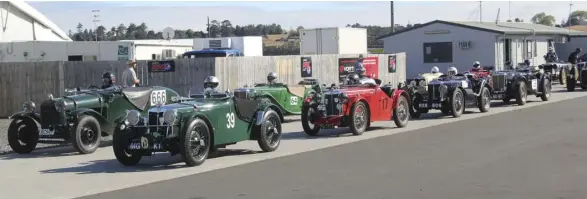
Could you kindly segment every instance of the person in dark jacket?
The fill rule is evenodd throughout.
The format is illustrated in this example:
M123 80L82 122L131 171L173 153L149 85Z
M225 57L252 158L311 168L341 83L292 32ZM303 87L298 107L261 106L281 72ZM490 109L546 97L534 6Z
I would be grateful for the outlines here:
M568 62L573 63L571 64L576 64L578 59L579 53L581 53L581 49L579 48L577 48L574 52L570 54L568 58Z

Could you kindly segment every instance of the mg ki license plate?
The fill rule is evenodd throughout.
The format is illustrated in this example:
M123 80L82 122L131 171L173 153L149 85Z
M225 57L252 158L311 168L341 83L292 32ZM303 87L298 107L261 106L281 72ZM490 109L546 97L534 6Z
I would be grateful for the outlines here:
M138 141L134 141L130 143L129 144L128 148L132 150L132 149L136 150L143 149L148 149L159 150L163 148L161 144L159 143L152 143L152 144L151 148L150 145L149 140L145 137L141 137L140 142Z

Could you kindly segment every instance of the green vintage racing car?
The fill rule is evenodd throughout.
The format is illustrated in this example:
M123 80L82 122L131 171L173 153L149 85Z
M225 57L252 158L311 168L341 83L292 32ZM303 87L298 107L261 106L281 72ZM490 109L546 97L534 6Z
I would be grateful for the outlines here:
M259 100L252 89L243 88L235 90L233 94L229 92L214 92L206 91L201 94L192 95L178 103L153 107L148 110L148 117L142 117L137 110L129 110L124 120L118 123L113 139L113 148L115 156L120 163L127 166L138 164L143 156L149 156L155 152L169 152L173 155L180 154L187 166L197 166L202 164L210 154L216 152L218 148L222 148L241 141L250 140L256 140L263 151L268 152L274 151L279 147L282 133L281 122L283 117L277 105Z
M62 142L71 142L76 150L83 154L93 153L99 146L102 136L110 136L114 131L114 125L117 120L121 120L129 109L136 111L145 116L148 108L157 104L167 104L180 95L178 93L168 88L156 86L150 87L136 87L122 88L115 85L104 89L77 90L59 98L55 98L50 94L48 99L41 103L39 112L35 112L37 107L34 102L28 101L23 104L23 111L14 114L9 117L12 121L8 129L8 142L14 152L24 154L32 152L36 147L37 143Z

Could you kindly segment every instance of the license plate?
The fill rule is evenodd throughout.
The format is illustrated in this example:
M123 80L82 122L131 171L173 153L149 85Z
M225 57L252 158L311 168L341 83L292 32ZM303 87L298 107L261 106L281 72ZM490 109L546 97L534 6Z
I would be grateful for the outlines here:
M505 97L504 94L493 94L492 97L494 99L503 99Z
M131 142L128 147L130 149L138 150L143 149L149 149L158 150L163 149L163 147L161 143L153 143L151 147L149 147L148 139L147 141L146 141L142 139L142 142Z
M431 104L432 108L441 108L442 107L441 103L433 103Z
M418 105L420 106L418 107L423 108L428 108L428 104L425 104L423 103Z
M333 129L336 127L332 124L324 124L320 126L322 127L320 128L327 129Z
M40 130L39 135L44 136L50 136L54 135L55 131L54 133L54 130L45 129L41 129L41 132Z
M130 143L128 148L131 149L142 149L141 144L142 143L136 142L132 142L134 143Z

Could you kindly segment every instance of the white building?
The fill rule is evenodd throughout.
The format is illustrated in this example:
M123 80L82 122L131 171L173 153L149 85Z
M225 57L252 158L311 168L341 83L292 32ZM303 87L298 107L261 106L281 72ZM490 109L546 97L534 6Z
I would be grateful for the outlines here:
M433 66L437 66L444 72L453 64L459 71L465 71L472 67L474 61L479 61L482 66L493 66L498 70L502 69L507 59L516 64L528 58L535 66L544 62L543 56L547 53L548 47L556 43L564 42L571 35L583 35L583 32L541 25L525 23L491 22L453 22L437 20L418 26L402 30L379 38L384 40L384 53L407 52L407 77L413 77L420 73L429 72Z
M323 54L364 54L368 53L367 44L367 29L363 28L348 28L335 27L331 28L303 29L299 31L300 37L300 55Z
M241 52L245 56L263 56L263 41L261 36L245 36L243 37L236 37L214 38L197 38L193 39L193 50L197 51L207 49L216 49L237 50Z
M133 43L133 48L134 55L133 57L137 60L153 60L175 58L182 55L185 52L192 50L193 48L194 39L183 39L159 40L153 39L155 40L121 40L121 42L125 41Z
M0 42L17 41L71 41L67 34L42 14L23 1L0 1L0 17L1 21L0 26Z

